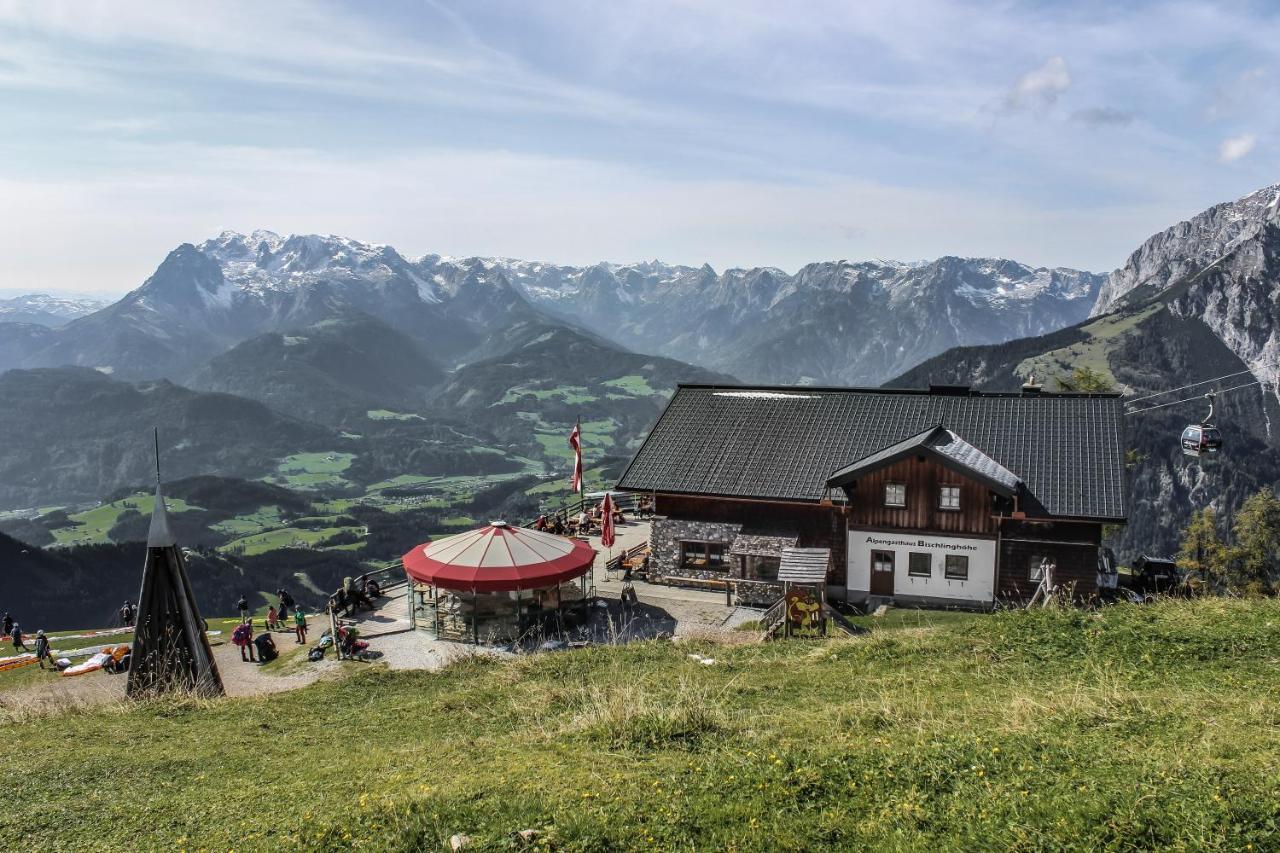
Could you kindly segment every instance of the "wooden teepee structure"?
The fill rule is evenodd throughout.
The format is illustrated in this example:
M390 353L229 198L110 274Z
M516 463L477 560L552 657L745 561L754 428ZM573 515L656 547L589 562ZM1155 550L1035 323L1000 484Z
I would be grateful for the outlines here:
M223 695L224 689L205 631L205 624L199 613L180 549L171 530L159 481L158 438L157 434L157 478L155 504L150 525L126 692L132 697L150 696L173 691L188 691L205 696Z

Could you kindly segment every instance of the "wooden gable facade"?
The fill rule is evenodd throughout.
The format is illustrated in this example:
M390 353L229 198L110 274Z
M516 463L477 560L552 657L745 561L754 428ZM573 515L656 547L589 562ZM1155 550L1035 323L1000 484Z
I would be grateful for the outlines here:
M999 522L994 514L1001 506L1002 497L995 494L987 485L923 456L915 456L892 464L861 477L852 488L845 489L849 526L872 529L898 530L961 535L996 536ZM943 486L958 488L957 507L944 507L941 499ZM885 498L894 489L901 489L903 499L901 507Z

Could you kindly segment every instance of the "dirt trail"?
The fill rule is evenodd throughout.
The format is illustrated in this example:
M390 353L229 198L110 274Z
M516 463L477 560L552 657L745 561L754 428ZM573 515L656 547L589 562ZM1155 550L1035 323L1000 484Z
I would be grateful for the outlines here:
M307 647L294 644L292 632L271 632L284 661L268 669L258 664L241 661L240 650L227 640L213 645L213 653L228 696L254 696L291 690L308 685L325 677L336 677L342 670L331 651L324 661L313 663L304 660ZM2 673L0 673L0 709L40 711L96 705L124 699L126 682L125 675L111 675L100 671L67 679L49 672L46 680L6 689Z

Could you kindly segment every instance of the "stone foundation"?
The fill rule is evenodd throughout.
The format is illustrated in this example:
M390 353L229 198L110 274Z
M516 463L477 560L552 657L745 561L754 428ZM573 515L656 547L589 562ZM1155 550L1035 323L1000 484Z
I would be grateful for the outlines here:
M683 579L699 580L708 579L721 579L729 576L730 571L686 570L680 567L680 541L704 541L724 544L728 560L727 551L742 528L741 523L695 521L656 517L652 521L650 536L650 581L676 583ZM729 563L725 567L731 570L733 564Z

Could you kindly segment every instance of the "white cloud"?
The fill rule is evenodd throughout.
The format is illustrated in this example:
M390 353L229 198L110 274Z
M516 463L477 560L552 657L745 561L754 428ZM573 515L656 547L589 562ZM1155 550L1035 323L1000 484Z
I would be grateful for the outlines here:
M1225 163L1234 162L1243 158L1253 151L1256 144L1256 135L1249 133L1224 139L1219 146L1219 159Z
M1055 103L1059 96L1068 90L1072 84L1072 78L1064 58L1060 56L1053 56L1044 62L1041 66L1026 73L1020 77L1006 97L1005 103L1007 108L1011 110L1046 107Z

